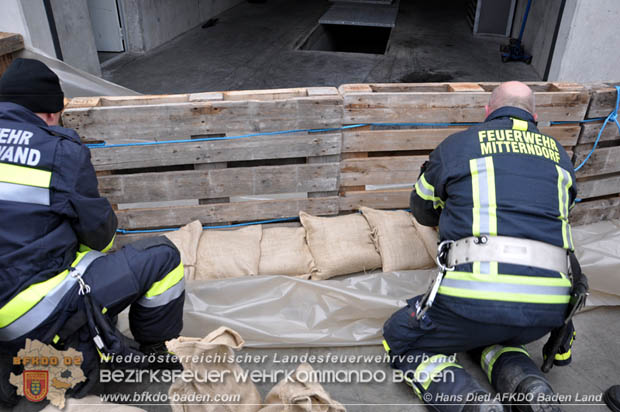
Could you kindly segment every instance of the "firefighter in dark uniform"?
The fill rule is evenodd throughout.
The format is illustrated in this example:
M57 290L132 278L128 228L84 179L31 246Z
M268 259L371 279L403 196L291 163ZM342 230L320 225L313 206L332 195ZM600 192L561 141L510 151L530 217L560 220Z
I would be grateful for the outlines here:
M541 134L537 127L533 93L524 83L507 81L495 89L487 107L487 117L484 122L465 131L451 135L434 150L423 167L411 197L412 212L422 225L439 226L443 262L447 269L437 282L438 290L408 300L408 306L394 313L384 326L384 345L392 356L393 367L400 369L419 397L439 411L501 411L503 407L496 395L491 395L448 355L458 352L471 352L498 393L516 395L502 399L520 411L559 411L558 405L549 398L553 391L523 345L539 339L564 323L571 288L566 254L574 248L567 214L576 198L575 177L571 160L561 145L552 137ZM568 364L574 331L572 324L566 335L563 352L555 355L556 364ZM432 306L427 305L430 294L434 299Z
M183 268L178 250L164 237L133 243L112 254L104 254L112 246L117 226L117 219L109 202L100 196L89 150L74 131L58 126L64 96L57 76L41 62L28 59L16 59L0 79L0 351L3 355L0 398L7 404L15 401L15 388L9 385L6 360L24 346L26 338L37 339L45 343L75 347L84 354L82 368L87 376L95 379L99 366L99 356L106 356L100 344L113 341L115 337L105 333L106 325L95 320L109 320L130 305L129 319L131 331L142 352L155 353L163 350L163 342L178 336L182 327L182 309L184 301ZM95 343L93 332L95 325L102 336ZM89 317L80 314L93 312L95 306L102 312ZM68 325L74 329L66 334Z

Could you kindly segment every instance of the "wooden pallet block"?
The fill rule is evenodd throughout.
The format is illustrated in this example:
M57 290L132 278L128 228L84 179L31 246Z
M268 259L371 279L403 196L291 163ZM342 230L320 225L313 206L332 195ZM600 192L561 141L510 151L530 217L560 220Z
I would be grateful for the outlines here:
M188 139L193 137L234 136L255 133L304 129L338 128L342 123L342 99L335 88L306 88L302 89L282 89L278 90L210 93L164 96L139 96L128 98L114 98L104 97L88 100L93 105L87 106L81 101L70 104L63 114L63 124L76 130L83 139L111 143L143 141L159 141Z

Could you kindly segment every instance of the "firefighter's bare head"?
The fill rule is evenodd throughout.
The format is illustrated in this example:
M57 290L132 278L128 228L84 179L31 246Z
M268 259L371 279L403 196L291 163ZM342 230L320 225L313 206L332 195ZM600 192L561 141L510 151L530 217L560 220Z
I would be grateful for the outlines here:
M537 115L535 111L535 100L533 91L524 83L517 81L510 81L501 84L493 90L488 105L485 107L487 116L494 111L502 107L508 106L520 108L532 114L537 121Z

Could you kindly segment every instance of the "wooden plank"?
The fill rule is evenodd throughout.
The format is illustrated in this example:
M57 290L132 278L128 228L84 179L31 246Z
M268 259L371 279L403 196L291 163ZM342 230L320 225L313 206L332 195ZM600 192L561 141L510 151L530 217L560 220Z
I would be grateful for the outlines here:
M586 177L620 172L620 147L601 148L596 148L589 159L580 170L576 172L576 177ZM590 147L584 148L581 150L583 146L577 146L575 149L575 155L574 164L579 165L586 157L590 151Z
M345 92L343 96L345 109L343 121L346 124L382 122L436 122L443 123L466 122L479 122L484 120L485 114L484 106L488 103L490 92L442 92L438 91L393 93L387 92L376 92L377 87L370 85L376 91L372 93L352 92ZM589 101L589 95L583 87L581 90L571 91L539 92L535 93L537 112L541 121L583 120ZM399 85L400 90L407 86Z
M298 133L281 135L259 136L241 139L191 142L185 143L171 143L143 146L127 146L91 149L92 161L96 170L112 170L189 164L268 159L289 158L315 156L336 155L340 153L341 139L341 133Z
M113 203L129 203L172 200L214 198L248 195L323 191L333 191L338 189L338 181L339 163L328 164L246 167L199 171L183 171L103 176L99 177L99 192Z
M355 129L348 131L343 131L343 152L349 153L356 152L421 150L432 150L447 137L467 129L462 127L451 127L449 128L417 129L383 130L359 131ZM562 146L569 147L575 145L580 132L580 126L555 126L551 127L541 127L540 131L544 134L553 136Z
M475 83L452 83L448 86L450 91L455 92L483 92L484 90L479 84Z
M340 197L340 210L343 211L357 210L361 206L365 206L380 209L398 209L409 208L409 200L412 189L399 189L397 190L388 190L366 191L348 192Z
M443 128L439 129L378 130L364 131L351 130L343 132L343 146L342 151L347 153L381 151L432 150L447 137L452 134L465 130L467 128Z
M620 193L620 175L612 176L584 181L577 181L578 190L578 194L580 198L584 199L609 195Z
M228 203L213 204L196 206L181 206L169 208L135 209L124 210L117 212L120 227L127 229L136 229L181 226L198 219L203 224L209 224L227 222L241 222L294 217L302 210L313 215L337 215L339 210L339 201L337 196L307 199L293 199Z
M591 102L587 114L587 118L607 117L615 107L617 96L617 92L614 86L616 84L598 84L591 87Z
M584 123L582 126L582 132L579 139L578 144L583 144L594 143L603 124L603 121L599 122L594 122ZM600 141L605 141L620 140L620 133L617 126L613 122L609 122L603 132L601 136Z
M189 94L177 94L175 95L149 95L127 96L110 96L100 97L101 106L117 106L138 105L159 104L180 103L189 102Z
M340 181L341 186L352 186L415 183L420 172L420 168L425 161L428 160L428 156L400 156L396 157L376 157L364 159L348 159L341 162L342 166L340 173Z
M571 224L576 225L581 225L593 223L605 220L620 219L620 197L613 197L608 199L603 199L583 202L579 202L572 211L569 217Z
M225 100L237 101L242 100L278 100L309 96L305 88L290 88L288 89L274 89L252 90L230 91L222 92Z
M24 49L24 43L22 35L14 33L0 32L0 55L4 55L12 53Z
M109 143L128 141L154 141L187 139L193 136L202 136L212 134L224 134L231 136L262 132L322 128L340 127L342 116L342 99L338 96L324 96L320 97L305 97L272 101L225 101L174 103L157 105L138 105L134 106L78 108L65 110L63 114L63 124L76 130L85 139L104 140Z

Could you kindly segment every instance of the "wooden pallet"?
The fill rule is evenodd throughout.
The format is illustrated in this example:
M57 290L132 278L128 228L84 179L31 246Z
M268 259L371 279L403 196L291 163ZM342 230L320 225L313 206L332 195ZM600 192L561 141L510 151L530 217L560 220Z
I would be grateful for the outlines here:
M614 122L610 121L602 134L598 145L587 162L576 174L578 186L579 196L582 200L574 209L571 216L572 222L576 224L585 224L603 220L620 218L620 133ZM590 86L591 99L586 118L593 119L607 116L615 107L617 93L614 84L596 84ZM583 123L581 133L577 144L574 150L574 164L579 166L591 151L597 136L603 124L602 121Z
M20 51L24 48L24 44L23 37L19 34L0 32L0 77L12 62L15 57L16 52Z
M93 163L99 175L99 192L118 207L117 214L120 228L135 230L177 227L198 219L204 225L217 225L297 216L300 210L319 215L338 215L339 160L342 138L339 128L342 121L341 99L335 88L292 89L157 96L84 98L71 100L63 115L63 124L78 131L85 141L113 144L164 141L171 140L163 144L113 147L95 147L91 149ZM336 129L334 130L266 135L222 140L191 140L214 137L232 137L245 134L276 132L293 129L318 129ZM234 197L248 197L275 194L297 194L290 198L271 200L230 201ZM119 245L137 236L120 236Z
M434 148L449 135L467 129L464 126L422 127L367 127L344 130L341 169L340 210L352 210L361 205L377 208L401 208L408 207L411 188L420 173L420 167ZM467 123L483 121L490 93L499 83L431 83L427 84L366 84L344 85L339 88L345 106L343 121L350 124L363 123ZM539 118L542 132L554 136L571 154L580 132L579 125L548 126L551 121L566 120L582 120L587 109L589 98L587 89L577 84L569 83L528 83L535 91ZM410 185L402 189L367 190L369 185L386 185L390 184Z

